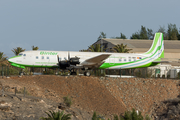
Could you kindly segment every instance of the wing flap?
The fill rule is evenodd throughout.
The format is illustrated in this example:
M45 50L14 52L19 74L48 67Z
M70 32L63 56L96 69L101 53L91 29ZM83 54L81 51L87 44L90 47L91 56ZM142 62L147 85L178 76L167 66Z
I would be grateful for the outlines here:
M93 68L97 68L102 65L105 61L104 60L108 58L111 54L103 54L96 56L86 60L82 63L80 64L83 65L84 67Z
M85 62L95 63L99 63L108 58L111 54L102 54L97 56L96 56L92 58L85 60Z

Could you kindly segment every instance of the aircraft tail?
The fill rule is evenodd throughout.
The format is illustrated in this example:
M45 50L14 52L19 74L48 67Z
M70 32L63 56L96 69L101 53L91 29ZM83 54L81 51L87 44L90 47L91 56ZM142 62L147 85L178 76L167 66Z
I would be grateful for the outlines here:
M163 37L163 33L155 33L154 39L152 45L150 49L145 53L143 54L147 54L152 55L149 57L163 58L164 58L164 44Z

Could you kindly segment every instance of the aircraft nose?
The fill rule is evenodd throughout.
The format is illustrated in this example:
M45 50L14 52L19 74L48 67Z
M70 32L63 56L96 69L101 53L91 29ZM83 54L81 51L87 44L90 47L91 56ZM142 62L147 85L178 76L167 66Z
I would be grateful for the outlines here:
M12 63L14 61L12 59L14 58L10 58L9 57L8 62Z

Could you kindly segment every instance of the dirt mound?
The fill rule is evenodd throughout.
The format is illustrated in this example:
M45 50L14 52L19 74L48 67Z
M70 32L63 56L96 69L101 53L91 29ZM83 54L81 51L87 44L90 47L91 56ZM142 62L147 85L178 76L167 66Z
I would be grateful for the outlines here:
M14 77L4 80L4 85L8 85L11 87L17 87L17 89L21 89L25 86L27 90L30 95L46 98L53 100L57 102L63 102L62 98L66 96L70 96L72 98L73 102L73 106L75 107L75 106L84 110L90 113L93 113L93 111L96 111L101 114L106 115L121 114L122 112L123 114L126 109L124 105L121 100L117 100L108 90L104 85L100 83L99 78L94 77L90 77L80 76L82 77L74 76L65 77L61 76L42 75L38 76L32 76Z
M68 96L72 98L73 102L72 106L77 108L90 114L91 114L95 111L102 115L109 116L106 118L115 114L120 114L127 110L131 110L133 108L140 111L144 114L149 114L153 116L155 109L160 102L166 100L170 98L176 98L179 94L179 80L154 79L132 78L111 78L99 77L101 78L96 77L74 76L66 76L44 75L36 75L34 76L12 77L8 79L0 79L0 81L7 90L12 92L14 91L13 87L17 87L20 92L25 86L29 95L50 99L59 103L63 103L63 97Z

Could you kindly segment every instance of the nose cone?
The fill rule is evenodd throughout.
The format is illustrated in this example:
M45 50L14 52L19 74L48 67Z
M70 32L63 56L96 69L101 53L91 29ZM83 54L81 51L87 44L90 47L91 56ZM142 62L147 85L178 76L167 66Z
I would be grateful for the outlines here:
M9 63L12 63L12 59L10 57L8 60Z
M9 57L8 62L13 63L15 62L15 59L19 56L15 56L10 58Z

